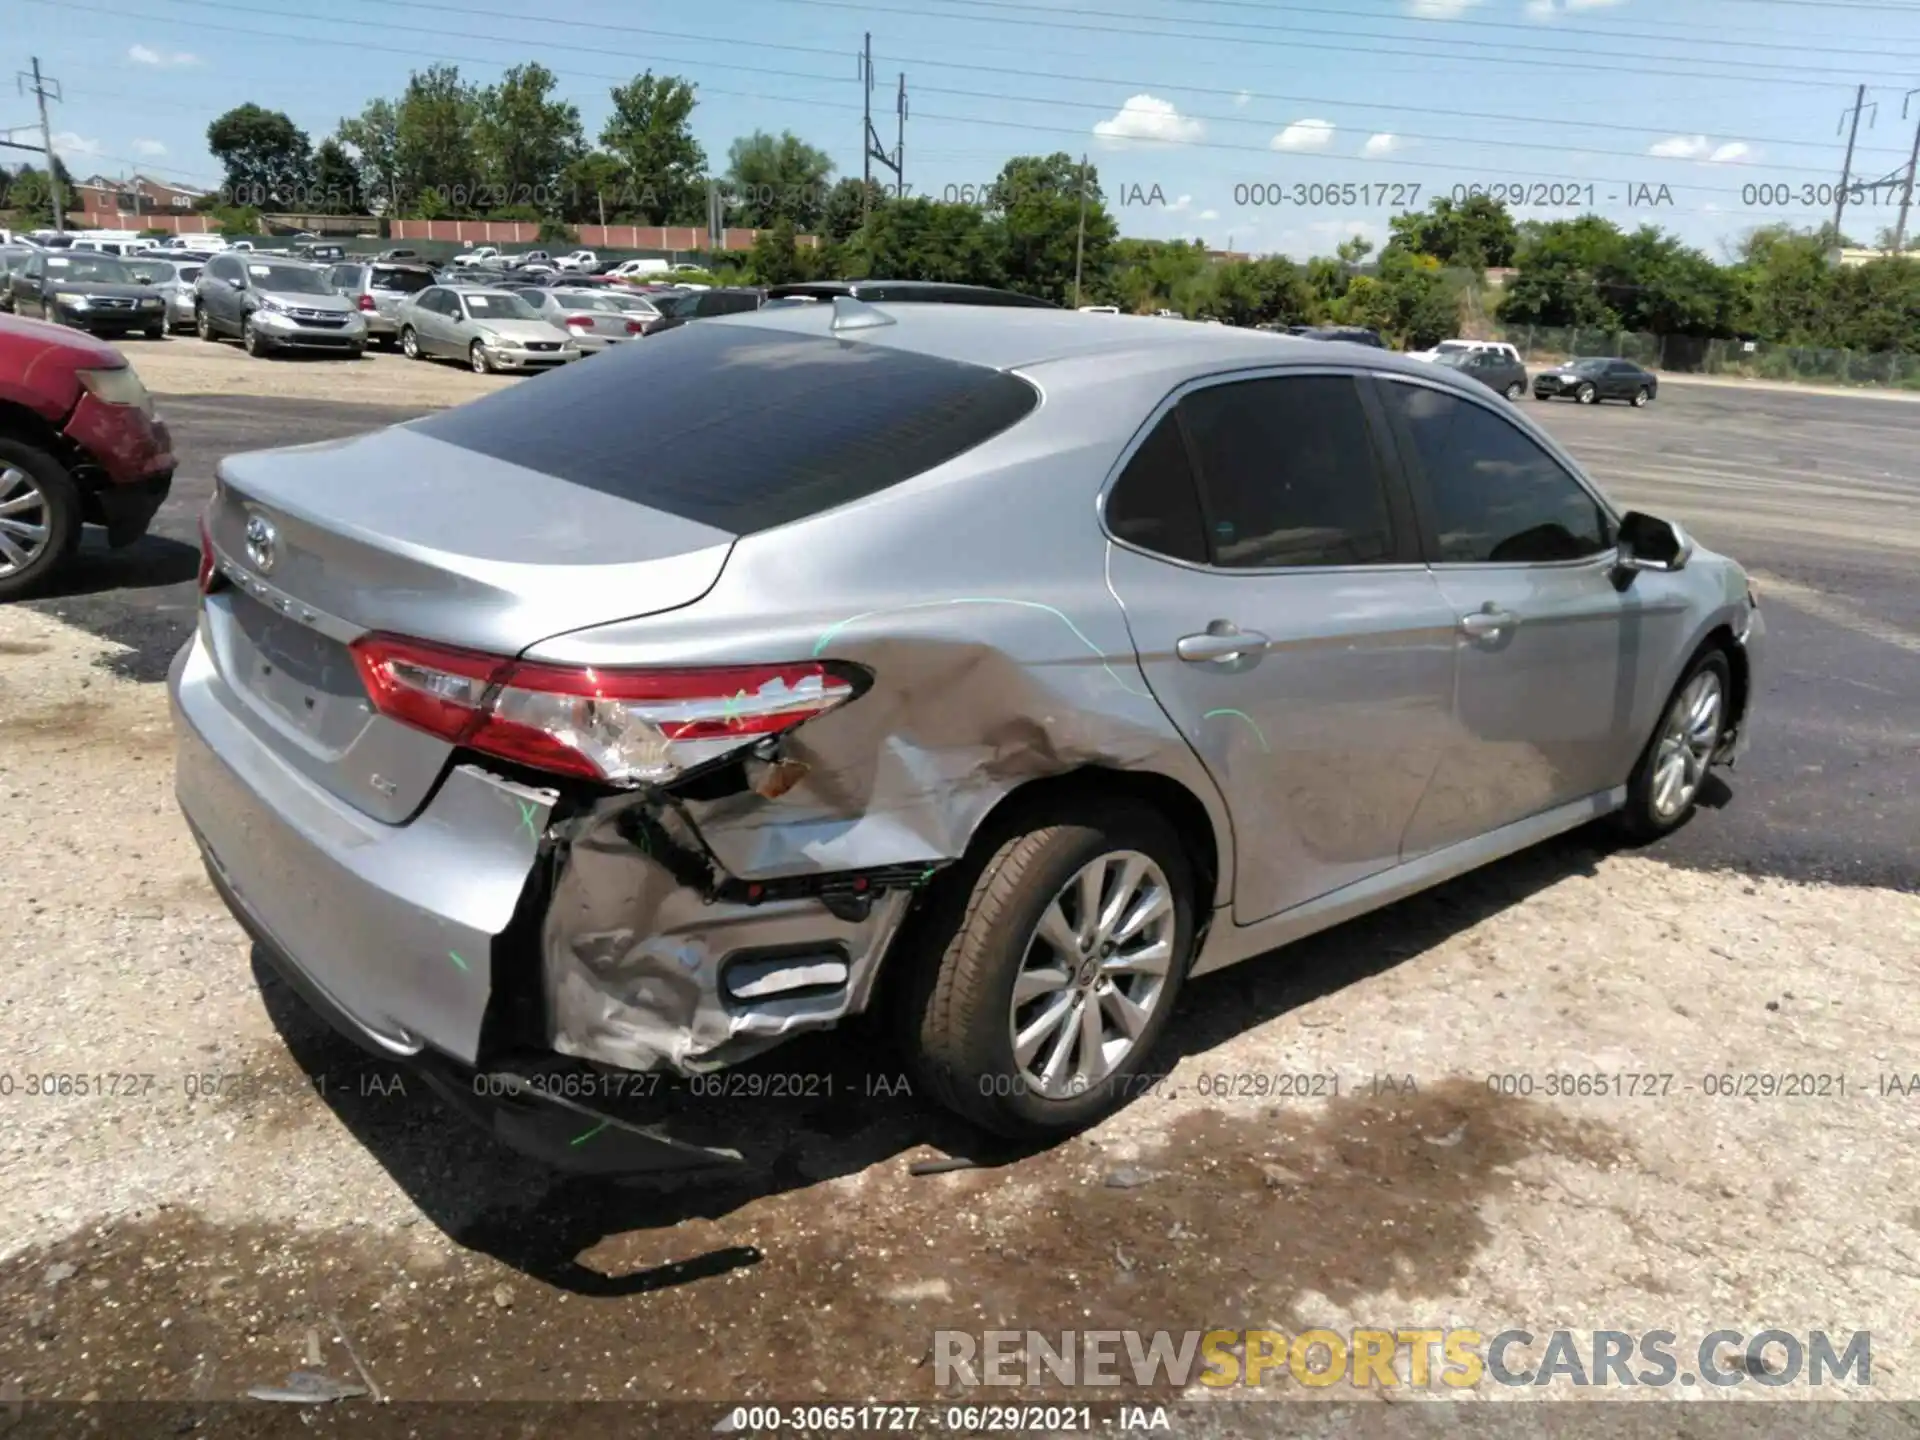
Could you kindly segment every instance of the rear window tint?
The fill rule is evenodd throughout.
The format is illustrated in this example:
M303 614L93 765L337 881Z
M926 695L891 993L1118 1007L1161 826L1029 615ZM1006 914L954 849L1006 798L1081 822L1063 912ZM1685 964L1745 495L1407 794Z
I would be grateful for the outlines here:
M375 266L372 270L370 284L372 288L388 291L411 294L426 289L435 282L431 271L401 267Z
M695 292L692 306L676 313L705 317L715 315L750 312L760 308L760 295L750 292L710 292Z
M990 369L890 348L723 323L684 326L412 423L412 429L435 439L736 534L768 529L877 493L954 458L1008 428L1033 410L1038 395L1024 380Z

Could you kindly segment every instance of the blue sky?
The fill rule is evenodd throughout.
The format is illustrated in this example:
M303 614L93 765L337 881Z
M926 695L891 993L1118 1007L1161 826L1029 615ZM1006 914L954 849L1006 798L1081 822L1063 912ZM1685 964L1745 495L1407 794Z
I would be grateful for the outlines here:
M1306 257L1358 232L1378 241L1393 210L1471 185L1527 187L1519 215L1561 216L1590 207L1623 223L1655 222L1716 254L1750 227L1778 219L1808 225L1832 213L1819 188L1838 180L1855 84L1869 85L1854 174L1867 182L1905 171L1920 99L1920 0L975 0L740 0L712 11L589 0L331 0L307 7L268 0L9 0L9 58L23 69L34 54L65 91L52 119L58 145L75 173L133 171L213 185L220 169L204 147L207 122L242 101L284 110L317 140L374 95L398 96L410 70L444 59L482 83L510 64L536 58L556 72L592 138L604 119L608 86L646 68L685 76L699 87L695 133L717 161L738 134L789 129L831 154L841 175L861 173L859 51L863 32L873 33L876 124L891 145L895 75L907 73L906 179L912 193L955 199L990 180L1010 154L1085 151L1097 166L1123 233ZM1849 210L1847 229L1865 240L1894 222L1899 196L1892 186ZM34 121L30 99L0 102L0 129Z

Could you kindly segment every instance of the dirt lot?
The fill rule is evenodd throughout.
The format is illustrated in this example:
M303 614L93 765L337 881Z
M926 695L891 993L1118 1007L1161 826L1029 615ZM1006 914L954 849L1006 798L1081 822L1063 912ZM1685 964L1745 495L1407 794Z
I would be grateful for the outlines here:
M898 1064L882 1050L813 1043L775 1053L768 1072L810 1076L808 1100L714 1102L713 1124L736 1126L771 1163L726 1182L620 1185L562 1179L517 1161L456 1119L414 1081L334 1039L272 980L206 884L170 795L170 736L153 660L36 606L0 611L0 785L17 836L0 888L0 1400L169 1400L204 1405L318 1370L396 1401L643 1399L716 1403L666 1415L711 1430L722 1402L932 1400L934 1330L1514 1328L1671 1330L1683 1361L1711 1330L1872 1331L1872 1384L1851 1398L1920 1400L1920 893L1889 861L1861 871L1873 883L1809 883L1571 837L1274 956L1194 983L1175 1025L1164 1086L1080 1140L1035 1155L985 1151L900 1090ZM1808 725L1825 775L1735 775L1727 810L1702 813L1688 836L1728 828L1763 804L1818 846L1847 826L1792 789L1840 785L1846 755L1920 749L1909 720L1876 739ZM1871 574L1827 612L1782 620L1825 664L1893 685L1870 665L1912 669L1905 597L1882 604ZM151 386L191 395L195 367L305 377L317 364L259 365L194 341L128 347ZM1217 1433L1242 1392L1189 1388L1184 1433ZM1914 834L1909 796L1886 793L1856 828ZM1622 1398L1653 1393L1485 1385L1487 1398ZM329 375L440 376L442 368L374 358ZM1551 1094L1561 1074L1633 1085L1647 1094ZM1811 1399L1805 1383L1710 1392L1745 1399ZM1267 1396L1354 1399L1271 1376ZM982 1163L940 1176L908 1167L941 1153ZM442 379L467 394L487 382L446 366ZM1276 1077L1318 1076L1310 1101ZM1509 1363L1537 1362L1541 1346L1514 1347Z
M370 349L357 360L324 355L256 359L245 354L235 341L205 342L183 332L161 342L127 339L120 346L152 392L176 395L227 395L316 398L338 403L406 404L427 407L452 405L513 384L525 377L476 375L463 365L444 360L410 361L396 351Z

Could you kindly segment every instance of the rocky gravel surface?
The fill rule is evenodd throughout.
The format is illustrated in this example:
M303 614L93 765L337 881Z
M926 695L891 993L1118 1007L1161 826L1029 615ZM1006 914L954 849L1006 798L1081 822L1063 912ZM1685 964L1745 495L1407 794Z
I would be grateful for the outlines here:
M927 1362L935 1329L1433 1328L1674 1330L1685 1347L1712 1330L1872 1331L1872 1384L1849 1398L1920 1400L1914 1329L1920 1270L1920 895L1673 867L1578 834L1189 989L1157 1088L1091 1134L1038 1154L997 1153L914 1102L884 1046L809 1042L776 1052L771 1069L823 1076L803 1100L711 1103L766 1163L729 1178L622 1184L562 1178L515 1158L444 1109L416 1080L337 1041L264 971L208 886L173 802L165 689L116 673L114 643L20 607L0 611L0 784L14 840L0 878L0 1167L7 1199L0 1251L0 1408L15 1400L226 1402L304 1371L365 1391L324 1414L411 1416L410 1402L643 1399L664 1404L945 1399ZM1189 1388L1191 1433L1272 1433L1217 1402L1249 1396ZM1272 1377L1262 1397L1354 1398ZM1802 1384L1718 1392L1744 1399L1817 1397ZM1619 1398L1561 1386L1475 1395ZM909 1167L945 1154L971 1163L931 1176ZM1316 1419L1293 1433L1364 1433Z

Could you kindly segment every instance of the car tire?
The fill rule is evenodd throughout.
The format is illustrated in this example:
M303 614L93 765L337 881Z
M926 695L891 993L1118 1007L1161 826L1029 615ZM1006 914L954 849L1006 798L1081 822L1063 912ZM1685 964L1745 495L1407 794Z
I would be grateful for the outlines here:
M147 328L144 332L145 338L151 341L156 340L163 340L167 338L167 326L163 325Z
M1630 779L1626 804L1615 817L1617 830L1631 843L1646 844L1676 830L1693 812L1713 758L1724 742L1731 691L1731 667L1725 650L1713 646L1697 656L1671 692Z
M250 356L257 358L265 358L266 352L265 343L254 325L252 316L244 317L241 324L240 339L243 350Z
M1589 383L1583 383L1576 392L1575 399L1582 405L1593 405L1598 403L1598 393L1596 387Z
M1653 398L1650 390L1643 386L1635 393L1631 403L1637 408L1644 408Z
M484 375L494 373L494 366L486 354L480 341L476 340L469 346L469 364L474 373Z
M403 352L407 358L414 360L422 360L426 358L418 343L416 332L410 325L401 330L400 341Z
M1518 382L1514 382L1508 386L1504 392L1505 398L1510 401L1517 402L1525 396L1525 386Z
M0 438L0 504L25 498L31 490L39 499L38 508L0 516L0 534L5 534L16 549L28 549L19 527L36 524L43 532L23 564L0 551L0 564L19 566L0 576L0 602L15 599L33 592L70 556L78 541L83 520L79 493L64 465L45 451L15 440ZM38 522L22 518L29 514L39 514Z
M977 840L974 860L954 867L935 882L906 935L902 1027L914 1068L933 1099L991 1132L1017 1139L1058 1138L1086 1128L1128 1100L1173 1012L1196 930L1193 872L1177 833L1159 814L1140 805L1110 802L1026 815ZM1103 942L1099 926L1082 925L1080 877L1103 872L1117 905L1121 883L1136 872L1143 877L1135 896L1161 895L1165 907L1142 930L1163 969L1156 973L1115 968L1129 958L1083 947L1065 959L1043 934L1049 912L1076 946L1079 933ZM1067 1070L1084 1072L1091 1031L1077 1022L1092 1004L1103 1049L1126 1039L1124 1052L1101 1060L1112 1068L1076 1090ZM1040 1016L1059 1015L1024 1059L1017 1053L1016 1030L1032 1035ZM1048 1061L1065 1084L1047 1091ZM1130 1011L1137 1026L1129 1036L1119 1019ZM1033 993L1016 1005L1016 982ZM1127 999L1127 1012L1111 1000L1115 990ZM1096 989L1080 983L1097 976Z
M197 307L194 322L195 332L202 341L211 342L217 342L218 338L210 317L204 307Z

